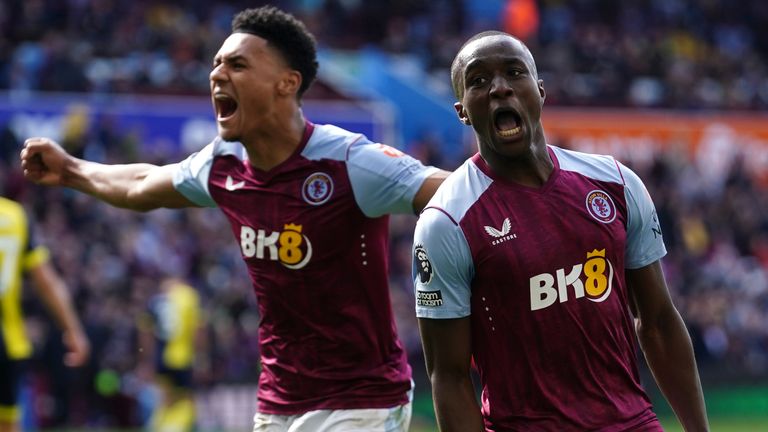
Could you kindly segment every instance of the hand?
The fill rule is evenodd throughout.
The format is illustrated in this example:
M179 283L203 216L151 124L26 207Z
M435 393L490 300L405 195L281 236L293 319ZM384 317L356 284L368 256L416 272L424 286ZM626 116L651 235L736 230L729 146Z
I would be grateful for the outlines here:
M20 154L23 173L26 178L36 183L51 186L63 185L64 176L67 167L73 159L59 144L49 138L34 137L26 140L23 148Z
M68 331L63 334L64 345L68 350L64 357L64 363L69 367L76 367L83 366L87 361L90 355L90 343L84 334L80 331Z

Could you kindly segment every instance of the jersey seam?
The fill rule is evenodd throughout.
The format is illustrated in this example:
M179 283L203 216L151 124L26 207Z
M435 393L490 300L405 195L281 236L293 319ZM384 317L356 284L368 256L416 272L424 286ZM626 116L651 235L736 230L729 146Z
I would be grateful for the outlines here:
M458 222L444 209L440 207L434 206L426 206L422 211L422 213L428 209L433 209L442 213L447 216L452 223L456 226L459 226Z
M613 158L614 164L615 164L621 179L623 185L626 185L626 181L621 170L620 166L618 162L615 158Z
M351 142L347 145L347 148L345 154L345 159L344 159L348 164L350 160L349 158L350 152L352 147L355 145L362 139L363 135L359 134L357 134L356 138Z
M613 157L605 155L600 155L576 152L569 152L566 150L555 146L551 146L552 148L556 149L555 154L556 156L559 150L565 154L569 154L580 162L584 163L584 159L590 159L589 166L596 166L595 160L605 159L606 157L611 159L618 168L618 161ZM626 184L624 177L619 168L619 179L604 179L581 171L568 168L564 168L560 157L558 157L558 161L560 164L560 170L565 172L574 173L593 180L602 182L618 184ZM578 155L585 155L585 158L578 157Z

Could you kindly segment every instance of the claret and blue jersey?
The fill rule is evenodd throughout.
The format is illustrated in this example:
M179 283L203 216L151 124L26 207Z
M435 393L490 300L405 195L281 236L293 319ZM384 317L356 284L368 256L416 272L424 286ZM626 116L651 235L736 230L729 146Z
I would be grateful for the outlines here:
M174 185L188 198L201 206L218 206L227 217L250 274L262 320L259 329L262 364L258 396L260 413L295 414L318 409L382 408L405 404L411 387L411 372L395 329L389 295L387 267L388 213L412 213L412 200L425 179L437 171L392 148L334 126L307 124L302 144L288 160L266 173L250 166L242 144L218 139L176 166Z
M482 408L487 430L599 430L603 431L656 430L658 423L639 379L635 358L636 348L633 319L629 310L624 270L645 267L666 254L651 198L637 175L610 157L584 154L549 146L548 150L555 167L545 185L536 189L498 179L479 154L470 159L446 180L420 216L414 239L414 271L417 311L419 318L445 319L471 316L473 354L483 385Z

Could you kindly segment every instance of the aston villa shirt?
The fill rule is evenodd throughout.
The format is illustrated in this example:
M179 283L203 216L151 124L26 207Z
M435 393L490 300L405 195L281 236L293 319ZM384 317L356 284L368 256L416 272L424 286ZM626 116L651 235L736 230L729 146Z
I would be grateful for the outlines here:
M320 409L382 408L407 403L412 374L397 334L390 303L387 269L388 213L411 213L413 198L425 179L436 170L394 149L334 126L307 124L303 142L290 158L267 173L250 166L242 144L218 139L177 166L174 177L176 189L201 206L218 206L227 217L248 269L257 298L261 320L259 330L262 366L258 394L260 413L293 414Z
M542 188L528 187L497 178L479 154L470 159L446 180L420 216L414 238L414 274L417 315L421 318L441 319L471 316L472 351L482 382L482 413L488 431L614 431L661 430L638 377L633 319L629 310L624 270L645 267L666 254L652 201L638 176L610 157L584 154L549 146L548 151L555 168Z

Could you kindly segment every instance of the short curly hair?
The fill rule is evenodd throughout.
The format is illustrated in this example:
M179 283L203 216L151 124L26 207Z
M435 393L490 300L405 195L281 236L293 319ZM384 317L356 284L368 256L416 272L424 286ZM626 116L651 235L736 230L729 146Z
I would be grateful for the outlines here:
M264 7L246 9L236 14L232 21L232 32L253 34L264 39L280 53L291 67L299 72L302 77L302 82L298 92L299 99L315 80L317 75L318 66L315 37L307 30L305 25L292 15L272 6L262 6Z

